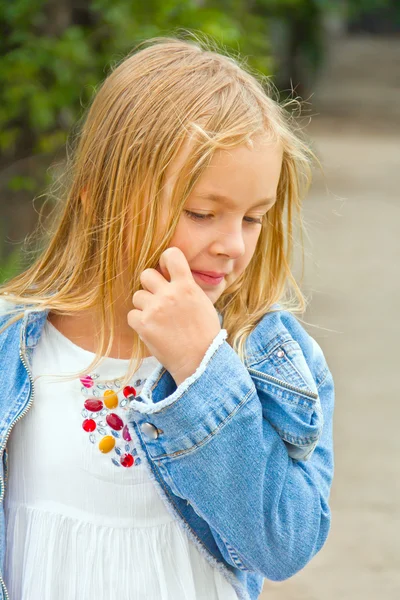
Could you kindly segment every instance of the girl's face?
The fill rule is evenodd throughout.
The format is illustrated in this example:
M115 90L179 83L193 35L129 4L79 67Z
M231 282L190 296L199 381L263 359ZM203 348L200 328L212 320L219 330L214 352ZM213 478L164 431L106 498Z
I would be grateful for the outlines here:
M172 239L169 245L179 247L185 255L195 280L214 304L224 290L230 286L246 269L254 253L261 230L261 219L275 203L282 162L282 149L280 145L265 138L260 138L251 145L242 145L230 150L218 150L214 155L209 166L204 172L193 189L187 200ZM175 162L170 165L164 190L167 195L186 156L182 150ZM219 278L209 279L199 276L198 271L205 271L223 275Z

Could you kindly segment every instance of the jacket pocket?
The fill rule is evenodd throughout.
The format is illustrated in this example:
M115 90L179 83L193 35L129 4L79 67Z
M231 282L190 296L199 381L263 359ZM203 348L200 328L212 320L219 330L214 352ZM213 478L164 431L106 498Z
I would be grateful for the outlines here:
M269 421L285 443L289 456L295 460L307 460L311 455L322 432L323 424L323 418L317 386L300 347L294 340L275 346L266 358L248 369L256 388L262 407L264 418Z

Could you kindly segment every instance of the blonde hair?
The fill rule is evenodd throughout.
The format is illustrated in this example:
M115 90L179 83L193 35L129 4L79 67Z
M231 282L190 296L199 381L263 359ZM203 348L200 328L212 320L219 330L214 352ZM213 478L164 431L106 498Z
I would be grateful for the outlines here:
M228 149L248 142L255 136L267 133L283 145L283 158L276 203L266 215L254 254L249 265L241 275L216 301L215 307L223 316L223 326L228 332L227 341L244 361L246 338L275 302L290 312L304 312L305 299L291 271L294 218L296 214L302 234L301 202L311 179L311 160L314 156L298 133L294 117L274 98L275 92L268 78L251 72L243 60L218 50L211 39L191 33L188 38L160 37L143 42L113 68L94 96L75 141L75 148L67 160L66 175L65 204L41 252L32 265L0 287L0 294L17 304L35 309L48 309L57 314L71 315L94 308L100 312L99 337L95 358L89 367L76 375L84 375L110 353L115 333L113 306L115 299L115 283L124 269L129 268L130 296L141 287L139 276L144 269L156 267L161 254L168 246L178 222L186 199L218 149ZM189 135L193 141L192 150L179 174L170 200L171 208L161 241L157 235L161 211L161 196L166 170ZM145 344L136 336L128 371L123 383L127 383L146 357ZM128 267L123 267L124 232L129 223L132 228L132 237L128 246ZM20 311L1 331L24 316ZM83 205L81 193L87 189L87 202Z

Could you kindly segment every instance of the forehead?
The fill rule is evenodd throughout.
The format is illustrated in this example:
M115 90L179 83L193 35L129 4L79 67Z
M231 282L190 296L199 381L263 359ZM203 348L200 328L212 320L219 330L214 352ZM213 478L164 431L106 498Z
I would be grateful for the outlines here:
M196 195L196 197L207 200L217 205L221 205L235 208L238 203L232 198L223 194L220 194L212 192L207 192L199 191ZM274 203L276 199L275 195L261 199L251 206L254 208L270 206Z
M233 173L238 172L238 179L244 176L251 179L253 176L257 178L267 170L272 172L267 174L270 179L273 171L279 176L282 161L283 149L281 142L273 138L268 133L249 140L245 143L233 147L229 149L216 149L208 166L200 177L199 182L216 181L224 176L224 170L227 178L231 178ZM165 183L166 193L170 192L193 149L194 141L186 138L174 159L168 166L166 172ZM206 194L213 195L219 199L227 195L217 189L205 191ZM266 196L271 195L267 192Z

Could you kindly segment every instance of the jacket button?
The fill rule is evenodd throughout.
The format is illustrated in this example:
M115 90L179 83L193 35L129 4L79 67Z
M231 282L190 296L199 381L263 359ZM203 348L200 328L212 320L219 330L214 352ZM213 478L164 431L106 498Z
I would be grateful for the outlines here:
M282 358L284 355L285 354L283 350L279 350L277 353L277 357Z
M152 424L148 422L146 422L141 425L141 429L142 433L146 435L148 438L153 439L157 439L159 435L159 432L157 428Z

